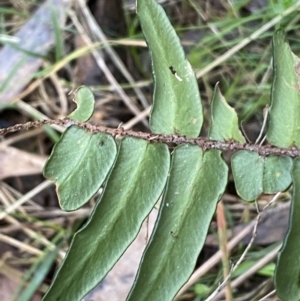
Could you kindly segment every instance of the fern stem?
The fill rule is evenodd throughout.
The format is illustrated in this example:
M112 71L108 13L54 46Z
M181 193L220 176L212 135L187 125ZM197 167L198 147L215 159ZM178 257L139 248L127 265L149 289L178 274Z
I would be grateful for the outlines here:
M114 137L119 136L129 136L146 140L151 142L155 142L178 145L183 144L188 144L197 145L204 150L214 149L224 151L234 151L245 150L257 153L262 156L267 156L271 155L280 156L286 156L294 158L300 156L300 149L295 146L291 146L290 148L281 148L270 145L262 145L247 143L239 143L235 141L217 141L202 137L195 138L191 138L174 134L172 135L161 135L152 133L148 133L139 131L127 130L121 127L115 128L111 128L99 125L95 125L90 123L84 123L75 121L65 117L64 119L31 121L21 124L17 124L13 126L5 128L0 128L0 136L9 133L32 128L40 127L44 125L58 125L67 127L73 125L83 128L93 133L97 133L99 132L106 133Z

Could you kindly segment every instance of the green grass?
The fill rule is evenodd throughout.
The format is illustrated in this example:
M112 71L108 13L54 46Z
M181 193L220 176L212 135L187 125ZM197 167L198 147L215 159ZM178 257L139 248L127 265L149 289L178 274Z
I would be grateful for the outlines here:
M198 72L247 39L251 34L260 29L277 16L285 12L295 1L268 1L268 5L252 13L249 11L250 1L219 1L217 8L208 1L196 1L202 5L195 5L194 1L180 0L173 2L165 1L164 6L187 52L187 57L195 71ZM299 12L293 11L239 50L235 52L226 60L222 60L212 69L199 78L199 85L204 108L207 127L210 102L214 86L219 81L221 90L228 102L236 109L246 131L250 130L249 121L254 121L259 130L262 124L262 109L268 104L272 79L271 50L271 39L275 28L282 27L288 31L288 38L294 52L299 55L300 49L299 28L300 30ZM31 84L37 83L37 89L27 93L23 99L32 109L31 112L17 105L13 107L21 112L23 117L16 122L23 122L30 118L40 118L44 115L53 118L60 117L60 99L56 90L60 89L67 95L71 88L78 86L74 75L77 65L76 60L94 50L104 49L100 44L89 47L74 48L74 41L77 30L69 19L67 26L62 26L53 19L55 34L55 45L51 54L47 55L46 62L34 76ZM61 258L53 256L49 253L49 249L27 233L21 240L43 251L44 255L38 255L23 251L9 256L9 260L4 262L5 256L1 260L6 268L8 278L14 278L8 267L18 271L15 263L24 255L31 263L22 265L24 279L18 279L21 288L11 300L30 300L28 296L37 291L44 291L45 287L36 284L33 276L40 268L45 276L53 263ZM132 10L125 10L125 17L128 35L119 37L127 41L125 44L111 43L114 47L128 53L129 70L137 82L146 82L141 89L150 101L152 92L152 82L150 65L146 48L142 46L131 46L130 42L142 41L143 38L137 18ZM52 206L43 205L50 214L46 217L26 219L20 215L9 215L17 222L20 231L24 222L27 228L40 235L58 246L57 252L66 250L67 242L61 244L61 239L52 239L61 234L61 225L70 230L74 224L82 222L92 207L94 200L83 211L83 217L78 214L66 215L62 218L53 214L58 211L52 188ZM113 125L129 121L132 116L117 94L111 92L111 87L107 82L92 86L99 98L111 100L97 109L98 118L92 121ZM8 2L0 8L0 34L7 34L11 36L32 16L31 9L40 5L37 1L27 2L27 9L22 10L18 7L14 7ZM207 292L215 289L222 277L222 266L213 268L201 278L201 282L190 288L189 295L182 300L202 300ZM21 148L42 155L49 155L50 147L59 135L48 128L34 140L26 138ZM240 223L248 205L237 199L233 202L227 197L223 197L228 217L235 224ZM26 184L26 179L20 177L12 181L5 180L8 185L13 187L6 199L10 201L18 199L26 190L22 190L19 184ZM253 261L264 257L266 252L261 252L259 247L254 247L249 259L236 271L237 276L243 273ZM131 84L122 79L121 85L142 112L143 108L137 100ZM28 215L39 215L43 209L34 210L35 206L25 202L19 210L29 210ZM272 277L272 265L269 269L264 271L264 277ZM243 295L244 285L234 294L235 298ZM16 70L13 69L4 82L4 88ZM241 252L236 247L231 256L237 258ZM12 226L12 220L4 220L4 227ZM217 227L214 222L211 227L211 233L217 233ZM46 265L41 265L43 256L50 258ZM2 197L0 204L1 211L7 206ZM248 279L248 285L255 284L255 277ZM255 211L249 211L250 220L256 216ZM72 102L68 97L68 108L71 112ZM234 212L233 204L238 205L240 210ZM0 109L0 117L5 115L7 111ZM144 125L138 124L137 128L146 130ZM235 197L234 193L228 192L227 196ZM4 189L0 180L0 188L3 193ZM14 231L6 235L14 237ZM18 133L19 137L25 133Z

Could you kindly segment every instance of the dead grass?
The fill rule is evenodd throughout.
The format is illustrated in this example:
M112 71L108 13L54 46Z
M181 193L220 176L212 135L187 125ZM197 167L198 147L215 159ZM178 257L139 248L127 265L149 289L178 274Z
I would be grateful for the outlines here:
M131 2L125 4L124 13L104 7L96 7L94 11L95 19L83 0L76 0L70 7L64 7L62 1L56 0L56 5L61 6L61 22L55 23L50 17L48 22L54 26L46 33L51 41L46 45L42 38L26 27L27 22L35 18L36 9L43 8L44 1L11 0L0 2L0 41L3 45L0 54L0 128L36 119L64 117L75 108L68 93L81 84L91 86L97 99L96 109L92 122L114 127L122 123L124 127L147 131L152 89L151 67L146 47ZM162 1L165 8L185 47L188 57L197 75L204 106L207 129L210 102L214 85L218 81L227 100L239 113L245 131L251 140L255 141L263 121L262 109L268 103L271 80L271 37L275 27L283 26L288 32L293 50L299 54L299 15L297 2L292 8L277 4L266 6L263 1L250 1L239 6L230 1ZM0 137L0 300L40 300L53 278L54 272L63 259L73 234L87 219L98 196L94 197L87 205L75 212L66 213L60 210L53 185L41 176L42 167L63 128L44 128ZM211 226L211 232L194 274L182 292L181 300L201 300L215 289L221 279L230 273L231 260L237 261L249 240L257 213L254 205L243 202L237 197L231 180L220 205L222 209ZM273 264L282 235L266 242L262 239L253 245L239 272L227 287L226 300L258 300L274 289L271 281ZM268 221L273 221L273 228L260 224L261 237L273 237L278 230L284 233L287 225L287 215L280 216L281 211L270 215ZM290 199L290 195L286 193L280 196L280 206ZM258 203L262 208L269 200L269 196L262 196ZM26 35L26 41L34 41L29 45L17 44ZM214 300L224 300L223 291L218 293ZM12 68L8 61L12 56L15 60ZM221 259L228 270L222 272ZM286 220L285 224L276 223L279 218ZM269 255L266 257L265 245L269 246ZM273 294L265 300L276 300ZM9 57L3 52L9 47ZM116 18L123 27L116 26ZM117 291L116 286L106 290ZM95 295L93 300L103 300ZM27 59L28 52L33 60Z

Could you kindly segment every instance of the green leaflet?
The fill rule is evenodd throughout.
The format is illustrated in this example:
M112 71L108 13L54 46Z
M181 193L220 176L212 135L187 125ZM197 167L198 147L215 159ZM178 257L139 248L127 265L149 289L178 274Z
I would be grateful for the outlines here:
M76 210L87 202L99 190L114 162L116 154L116 146L113 138L109 135L101 133L93 134L83 129L76 126L70 126L63 134L60 139L55 145L49 158L44 167L43 173L45 177L55 182L60 205L63 210L69 211Z
M300 301L300 252L299 254L300 246L300 233L299 229L300 209L300 158L294 159L293 172L293 195L290 212L289 230L284 240L283 246L278 255L277 264L275 272L275 285L277 296L279 296L282 301Z
M263 171L263 158L258 155L257 153L245 151L239 151L232 156L231 161L232 171L234 179L236 190L239 196L243 199L249 201L253 201L262 193L263 189L262 177Z
M151 131L158 134L176 134L185 135L189 137L197 137L200 132L203 120L202 109L199 91L196 79L193 71L188 61L187 61L179 40L162 7L154 0L137 0L137 13L140 20L143 32L150 49L150 53L152 61L154 82L155 86L153 100L153 105L150 120Z
M289 157L270 156L264 159L264 163L263 186L263 192L267 194L273 194L281 191L285 191L292 183L292 179L291 174L293 166L293 160Z
M156 300L171 301L179 290L188 279L193 271L198 256L204 244L208 229L218 201L223 193L227 182L228 168L220 155L220 151L212 150L204 153L198 146L182 145L174 150L171 170L166 190L155 229L143 257L134 286L127 301Z
M77 106L76 110L71 113L68 117L71 119L81 122L85 122L89 120L92 115L94 111L95 102L93 92L88 87L84 86L80 87L76 90L75 95L74 101L77 105Z
M246 142L242 134L239 129L238 124L238 118L236 113L234 109L228 105L217 84L214 91L211 107L211 125L209 129L209 138L214 140L223 141L235 140L241 143Z
M132 242L138 233L142 223L157 201L165 185L169 169L169 152L166 145L155 143L150 143L143 140L127 137L122 140L115 165L109 176L105 189L88 222L80 231L75 234L69 250L66 257L57 274L55 279L43 300L48 301L79 301L93 288L100 282Z
M279 30L275 32L273 39L273 80L271 96L271 105L269 115L269 126L267 134L268 142L278 147L289 147L294 144L300 148L300 89L300 60L292 53L288 43L285 38L285 34L283 30Z
M262 193L273 194L285 190L290 186L292 179L291 180L292 159L288 157L271 156L263 158L254 152L244 151L239 151L232 156L231 163L233 175L237 192L242 199L249 201L254 201Z

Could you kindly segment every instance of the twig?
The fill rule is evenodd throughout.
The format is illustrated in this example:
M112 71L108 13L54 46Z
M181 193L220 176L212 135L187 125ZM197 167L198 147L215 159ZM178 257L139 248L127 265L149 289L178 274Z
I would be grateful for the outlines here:
M0 220L4 218L5 216L14 211L20 206L26 202L34 196L46 188L54 184L52 182L47 180L43 182L37 186L29 192L24 195L11 205L6 208L1 212L0 213Z
M49 248L51 248L51 250L56 248L56 246L44 236L39 233L38 233L31 229L26 227L26 224L25 226L23 222L22 225L18 220L9 215L7 215L4 220L13 225L17 225L22 232L23 232L31 238L38 241L40 243ZM65 251L61 250L60 249L59 254L60 258L62 259L65 257L66 253Z
M256 219L255 225L253 229L253 233L250 241L243 253L240 257L239 259L231 269L230 273L228 275L218 287L205 301L209 301L213 300L222 290L222 296L223 294L223 289L233 273L245 258L245 257L249 251L252 246L255 239L257 233L257 229L262 212L266 209L273 203L277 200L281 193L282 192L278 192L266 206L265 205L261 212L259 210L257 202L255 202L258 213ZM276 254L278 250L276 248Z
M249 278L249 277L253 275L259 270L264 267L267 263L271 262L277 255L281 247L281 245L278 246L274 248L274 249L261 259L257 262L248 270L236 279L233 281L231 283L232 288L236 288L237 287L243 283L245 283L245 280ZM219 299L223 298L224 292L225 291L221 291L215 296L215 300L219 300Z
M201 266L195 271L188 281L181 289L177 295L175 300L178 300L181 295L197 282L199 278L200 278L204 275L220 261L222 256L222 252L219 250ZM243 238L244 238L252 231L255 224L255 221L253 221L248 225L241 231L230 240L227 247L229 253Z
M90 29L101 42L104 46L104 51L106 51L110 56L115 65L116 65L123 75L132 86L133 90L135 91L143 106L145 110L149 105L147 100L140 88L136 86L135 82L133 78L120 58L108 41L105 35L100 27L95 20L91 12L87 7L85 1L81 0L77 0L83 14L88 25Z
M259 300L257 301L262 301L267 300L267 298L271 296L277 292L274 290L272 291L268 294Z
M146 117L149 116L151 108L151 106L148 107L148 108L143 111L138 115L133 118L123 125L124 130L125 129L129 129L131 128L136 124Z
M95 50L92 50L92 54L96 62L99 67L103 72L109 82L114 88L130 111L135 115L139 115L140 111L132 102L132 101L124 91L111 72L107 66L103 58L99 52ZM69 11L69 15L74 25L75 26L86 45L92 45L92 41L91 40L85 32L77 17L73 11ZM144 119L143 123L147 126L147 123Z
M262 136L266 126L269 110L269 105L266 105L266 106L263 111L264 118L263 119L263 124L260 132L258 137L255 142L255 144L258 144ZM265 136L260 143L261 146L263 142L266 136Z
M4 242L21 250L21 251L25 251L31 254L38 255L42 255L43 253L42 251L36 248L29 245L18 240L0 233L0 241L3 242Z
M223 274L223 278L225 278L229 275L231 268L231 264L229 258L229 254L227 246L227 225L226 216L224 210L223 200L221 199L219 203L218 204L216 214L218 229L219 247L222 253ZM226 301L231 301L232 299L232 292L230 282L229 280L226 285L226 290L225 297Z

